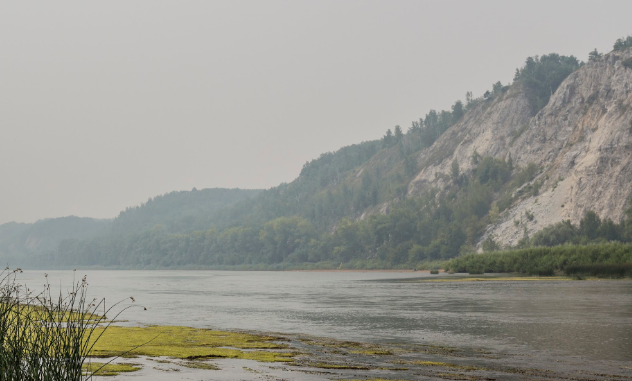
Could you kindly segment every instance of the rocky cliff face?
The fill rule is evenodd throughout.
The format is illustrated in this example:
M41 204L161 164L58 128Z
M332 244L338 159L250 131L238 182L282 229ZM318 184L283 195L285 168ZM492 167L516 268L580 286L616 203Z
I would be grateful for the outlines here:
M510 150L515 162L521 165L533 162L545 168L543 175L545 180L543 190L540 195L525 199L513 207L505 219L490 230L505 243L515 243L520 237L512 226L514 220L529 210L536 216L528 225L528 231L532 233L549 224L565 219L577 223L587 210L593 210L603 218L609 218L617 222L622 218L627 200L632 196L632 70L624 67L621 62L632 57L632 49L621 52L614 52L595 62L590 62L567 78L552 97L548 105L530 120L528 128Z
M449 180L450 166L455 158L463 171L472 171L471 157L475 150L482 156L492 156L507 159L510 154L516 166L525 166L532 162L542 169L535 180L542 184L539 194L520 197L502 216L499 221L489 227L485 236L492 234L499 243L515 245L526 233L530 235L548 225L568 218L576 224L587 210L593 210L602 217L618 221L622 218L627 200L632 196L632 70L623 66L622 61L632 58L632 49L610 53L600 60L588 63L565 79L545 107L533 117L526 94L520 86L513 86L504 94L492 102L480 105L468 112L462 120L441 136L433 146L419 154L418 163L422 169L409 185L408 194L413 195L430 187L444 188Z

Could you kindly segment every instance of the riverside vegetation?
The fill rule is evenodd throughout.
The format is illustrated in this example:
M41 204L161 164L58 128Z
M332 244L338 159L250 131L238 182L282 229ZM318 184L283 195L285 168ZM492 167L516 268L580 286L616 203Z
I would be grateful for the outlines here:
M576 276L632 277L632 204L631 199L630 206L626 211L627 218L619 223L608 220L603 221L592 211L588 211L577 227L569 221L563 221L539 231L531 238L526 237L512 250L502 250L490 237L482 244L487 253L466 255L446 262L443 266L450 272L467 272L471 274L515 272L537 275L552 275L559 273Z
M470 115L478 115L512 97L524 96L532 116L546 107L560 85L573 74L587 66L576 57L552 54L527 58L523 67L517 69L512 84L495 83L483 96L476 98L469 91L464 102L457 100L449 110L430 111L404 131L400 126L388 130L381 139L348 146L306 163L297 179L264 191L253 191L241 199L222 208L205 209L198 190L156 197L139 207L126 210L104 228L90 237L63 239L54 249L37 252L15 252L8 255L10 262L40 267L65 268L70 266L149 269L162 268L274 269L299 268L433 268L442 262L475 252L481 246L486 251L542 246L600 244L611 241L630 242L632 238L630 218L625 221L600 221L599 236L586 235L584 227L574 228L566 221L523 239L517 247L503 247L485 231L524 199L536 196L549 186L548 167L530 162L515 164L511 155L479 154L475 149L470 156L451 159L456 148L452 146L432 151L433 147ZM415 180L424 169L451 158L447 172L433 172L441 186L428 186L411 193ZM512 144L523 136L529 126L525 125L505 137ZM616 41L614 51L628 51L632 36ZM515 229L521 229L535 217L526 211ZM588 59L596 64L605 58L602 54L592 51ZM586 102L595 102L596 96Z
M11 271L7 267L0 275L0 380L39 381L57 381L90 379L106 367L112 368L109 364L87 367L86 359L94 347L94 343L99 339L110 324L104 315L99 315L95 312L104 308L104 300L87 300L87 282L85 277L72 285L71 290L66 294L61 293L55 298L51 293L50 285L47 281L42 292L36 292L17 282L17 275L23 271L19 268ZM104 312L110 313L116 304Z

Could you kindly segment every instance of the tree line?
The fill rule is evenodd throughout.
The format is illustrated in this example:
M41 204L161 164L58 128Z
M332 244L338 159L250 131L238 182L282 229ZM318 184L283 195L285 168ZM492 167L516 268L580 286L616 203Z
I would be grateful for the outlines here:
M375 213L358 220L342 216L333 226L319 227L319 219L309 213L303 216L282 216L262 221L254 218L244 223L226 225L188 233L171 233L161 224L149 230L122 235L101 236L90 240L67 240L62 242L57 250L39 258L46 263L88 266L95 265L145 268L199 266L227 266L243 264L314 263L350 263L356 261L379 264L385 267L416 267L420 262L450 259L473 250L485 228L511 201L499 206L496 198L511 197L514 191L536 175L532 166L517 169L503 159L488 157L472 157L478 163L471 173L461 173L457 169L443 175L450 181L445 192L433 189L414 197L404 197L390 204L388 213ZM348 196L341 195L330 200L322 197L323 209L338 213L336 202L343 202L345 196L352 200L357 194L348 187ZM360 190L368 185L361 183L355 190ZM243 205L250 205L254 200L246 200Z

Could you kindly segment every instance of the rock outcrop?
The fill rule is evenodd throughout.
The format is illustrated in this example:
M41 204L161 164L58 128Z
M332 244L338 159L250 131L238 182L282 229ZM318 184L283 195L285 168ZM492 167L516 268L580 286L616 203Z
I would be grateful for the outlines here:
M548 225L568 219L577 224L587 210L593 210L602 218L609 218L616 222L622 219L627 200L632 196L632 69L624 67L623 61L632 57L632 49L613 52L596 61L589 62L566 78L543 109L533 116L527 96L520 86L513 86L504 94L489 104L482 104L469 111L462 120L447 131L428 149L419 153L418 162L422 169L409 185L408 194L413 195L429 187L446 188L451 162L456 158L462 171L472 171L471 156L476 151L482 156L492 156L507 159L510 154L515 165L524 167L532 162L541 168L536 180L541 186L539 193L521 197L501 215L500 220L489 227L483 239L491 233L498 242L507 245L514 245L526 234L530 235Z

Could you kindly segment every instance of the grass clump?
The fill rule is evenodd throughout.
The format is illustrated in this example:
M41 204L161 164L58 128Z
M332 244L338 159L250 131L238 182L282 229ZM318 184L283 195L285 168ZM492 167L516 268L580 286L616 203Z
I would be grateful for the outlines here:
M109 326L105 316L98 315L96 311L104 307L104 300L87 299L87 281L85 276L79 281L73 281L71 289L65 295L60 291L59 296L53 296L47 276L43 291L36 292L17 282L17 275L23 272L19 268L12 271L7 267L0 274L0 380L49 381L84 380L91 379L93 375L104 368L105 364L98 368L91 366L88 370L84 366L86 357L100 337ZM108 314L117 303L104 312ZM97 332L96 327L105 322Z

